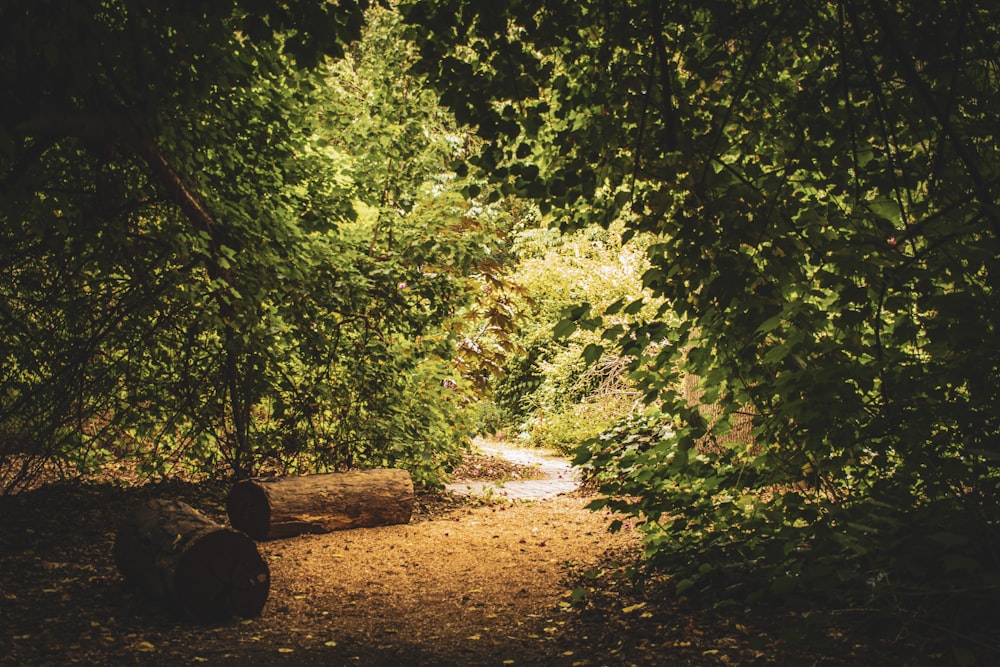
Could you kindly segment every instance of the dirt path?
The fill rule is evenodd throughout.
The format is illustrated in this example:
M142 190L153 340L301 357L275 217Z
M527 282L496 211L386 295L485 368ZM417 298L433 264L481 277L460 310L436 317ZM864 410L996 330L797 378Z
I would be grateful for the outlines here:
M569 589L583 572L598 565L610 550L632 548L638 540L633 532L607 533L608 517L584 508L590 499L579 492L553 495L575 487L565 461L516 450L510 457L541 472L528 486L509 481L498 491L418 512L410 524L303 536L258 545L271 569L271 595L260 617L220 627L203 627L180 621L123 584L110 559L114 531L124 507L137 500L135 491L106 486L55 488L4 500L0 559L0 664L25 665L107 664L344 665L493 665L606 664L584 655L562 630L572 614L568 606ZM140 495L178 496L222 521L220 496L200 496L200 487L144 489Z
M568 570L594 568L607 549L634 541L633 534L607 535L604 518L584 509L587 498L560 497L542 501L468 509L448 518L413 525L349 531L264 545L275 588L262 620L265 626L297 628L297 633L281 637L282 645L304 652L323 651L326 642L335 641L355 664L377 664L388 654L398 661L416 664L546 664L548 642L562 624L560 603L567 601ZM370 652L373 648L381 654L373 658Z
M297 618L303 621L292 626L308 629L286 639L287 646L306 653L330 647L326 643L336 641L352 664L379 663L390 655L393 663L436 664L556 664L557 658L568 664L593 664L567 650L551 656L552 640L563 624L569 598L568 575L596 567L608 550L636 544L634 533L608 534L608 518L584 508L590 499L581 495L561 495L575 490L578 484L568 462L550 452L517 448L501 443L478 443L481 453L538 469L537 478L499 483L458 481L450 488L484 499L481 507L467 507L442 518L409 525L340 532L263 545L277 590L262 620Z
M448 490L458 494L471 495L487 498L497 498L511 500L542 500L574 491L579 487L579 476L566 458L553 451L539 448L521 447L508 442L478 440L474 443L476 451L488 456L497 457L519 466L524 466L536 472L530 479L495 481L457 480L446 486Z

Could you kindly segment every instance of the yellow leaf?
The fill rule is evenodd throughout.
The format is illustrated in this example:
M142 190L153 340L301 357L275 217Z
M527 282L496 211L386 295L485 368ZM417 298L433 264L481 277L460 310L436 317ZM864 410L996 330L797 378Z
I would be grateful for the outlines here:
M294 649L285 647L281 647L276 650L280 653L290 653L294 652Z
M156 651L156 647L151 643L147 641L140 641L135 645L135 649L142 652L152 652Z
M467 639L472 640L478 640L482 637L481 636L480 634L475 634L467 637Z
M331 647L336 647L338 642L330 640L332 641L328 641L324 642L324 646Z

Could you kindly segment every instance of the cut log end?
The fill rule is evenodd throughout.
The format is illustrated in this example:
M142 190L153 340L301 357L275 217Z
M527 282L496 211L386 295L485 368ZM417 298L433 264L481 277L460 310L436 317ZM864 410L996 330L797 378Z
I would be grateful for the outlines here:
M267 493L263 487L254 480L242 480L234 485L227 498L227 512L231 525L244 532L254 540L264 540L269 533L271 526L271 508Z
M186 551L178 563L175 581L177 604L186 615L200 621L212 621L234 616L247 618L259 615L268 599L270 582L269 568L258 552L255 543L244 534L224 529L206 535Z
M119 528L114 547L114 557L119 570L128 582L141 588L153 597L171 606L189 618L203 622L221 621L233 616L250 617L260 614L269 595L270 573L254 542L245 534L223 527L182 502L159 499L136 508Z

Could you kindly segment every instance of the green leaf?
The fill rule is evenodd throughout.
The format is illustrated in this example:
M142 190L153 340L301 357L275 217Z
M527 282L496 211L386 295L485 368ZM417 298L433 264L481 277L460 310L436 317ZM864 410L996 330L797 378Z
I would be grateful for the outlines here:
M625 303L625 297L618 299L604 309L604 315L612 315L616 314L621 310Z
M638 313L644 307L645 303L644 299L640 298L635 300L631 302L625 307L623 312L628 315L633 315Z
M603 346L595 344L588 344L584 349L581 356L589 366L601 358L605 350Z
M555 339L565 339L574 333L577 329L577 321L571 318L567 318L559 321L552 329L552 334Z

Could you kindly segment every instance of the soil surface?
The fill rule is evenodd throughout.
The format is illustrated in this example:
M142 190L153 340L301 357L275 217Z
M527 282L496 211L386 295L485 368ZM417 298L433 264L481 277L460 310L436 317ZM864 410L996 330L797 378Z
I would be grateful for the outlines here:
M0 663L15 665L213 665L774 665L952 664L954 655L922 646L897 646L891 632L840 628L794 615L700 608L668 594L667 581L644 579L641 586L625 575L640 552L639 536L628 526L613 535L606 530L612 517L585 508L594 497L578 489L565 460L485 443L458 469L453 491L419 491L416 511L410 524L302 536L258 545L271 569L271 595L260 617L206 627L179 619L124 584L110 559L115 529L130 504L156 496L182 499L223 523L226 485L171 482L128 489L119 486L56 484L0 500Z

